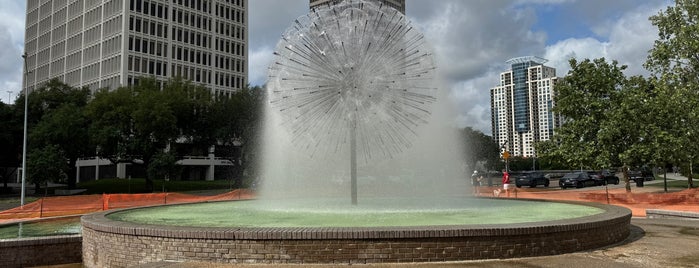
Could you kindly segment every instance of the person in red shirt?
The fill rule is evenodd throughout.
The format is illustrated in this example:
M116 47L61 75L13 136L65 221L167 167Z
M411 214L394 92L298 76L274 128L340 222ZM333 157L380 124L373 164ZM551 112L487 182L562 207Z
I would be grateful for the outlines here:
M509 188L510 181L509 174L506 169L501 172L503 173L503 177L502 181L503 189L505 190L507 197L510 197Z

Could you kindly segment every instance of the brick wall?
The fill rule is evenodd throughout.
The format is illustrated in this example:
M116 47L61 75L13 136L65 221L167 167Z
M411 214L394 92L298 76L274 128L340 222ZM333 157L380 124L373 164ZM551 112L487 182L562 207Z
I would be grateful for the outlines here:
M80 235L71 235L69 236L59 236L40 238L32 238L5 240L0 240L0 267L20 267L77 263L82 262L81 253L82 244Z
M103 216L107 213L98 213L83 217L83 262L86 267L122 267L143 263L162 261L197 261L227 263L345 263L414 262L427 262L538 256L559 254L596 248L617 243L628 237L631 212L627 209L613 206L595 205L607 209L606 213L582 218L531 224L520 224L485 226L416 227L398 228L207 228L140 225L112 221Z

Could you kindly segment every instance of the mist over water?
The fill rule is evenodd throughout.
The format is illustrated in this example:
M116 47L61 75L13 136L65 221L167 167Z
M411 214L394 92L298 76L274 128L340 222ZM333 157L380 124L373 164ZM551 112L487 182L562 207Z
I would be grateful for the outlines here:
M376 1L346 0L338 5L317 9L295 21L282 36L275 53L275 62L271 65L267 89L268 104L265 111L262 158L259 172L261 185L258 191L261 200L269 200L274 206L307 203L290 201L301 199L327 200L333 198L351 200L352 160L356 160L358 204L361 208L363 199L392 198L436 199L464 195L468 192L463 165L463 149L458 130L453 124L455 116L452 102L448 100L446 91L435 81L438 76L431 51L423 35L412 26L401 13L389 7L378 5Z
M457 196L466 196L469 191L463 164L464 149L460 134L454 123L455 116L452 102L448 99L446 90L440 90L429 123L416 128L417 135L410 148L392 157L374 158L370 162L358 161L358 199L360 207L364 198L413 198L424 199L426 203L431 199L438 199ZM300 199L316 199L333 198L346 199L348 207L350 203L350 153L347 146L333 154L325 154L319 157L311 157L309 153L292 142L292 136L283 125L284 118L268 104L265 111L263 146L260 175L261 185L258 191L260 200L267 201L274 206L292 206L297 203L287 200Z

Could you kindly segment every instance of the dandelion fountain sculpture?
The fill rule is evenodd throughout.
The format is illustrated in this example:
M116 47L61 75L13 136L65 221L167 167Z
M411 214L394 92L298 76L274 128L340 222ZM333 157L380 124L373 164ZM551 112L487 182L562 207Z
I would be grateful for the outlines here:
M437 120L446 120L440 109L446 106L434 82L436 68L425 39L400 12L371 0L346 0L336 5L318 9L298 19L282 36L269 71L268 96L269 102L264 143L263 186L259 200L154 207L99 213L82 217L83 259L85 267L118 267L158 261L197 261L227 263L325 263L428 262L552 255L595 248L619 242L629 236L630 210L619 207L591 204L467 198L457 168L460 159L449 152L459 140L442 133L444 128L431 126ZM392 184L358 177L358 172L367 170L398 177ZM327 182L326 174L339 175L339 182ZM345 185L350 187L351 206L347 203ZM288 194L299 189L299 194Z
M373 159L391 157L411 146L411 139L417 135L414 128L428 123L431 113L431 106L436 100L436 90L433 79L435 70L431 49L427 46L424 36L413 27L399 11L367 1L347 1L330 8L320 9L296 20L293 26L284 33L275 53L276 58L270 69L269 89L271 105L284 116L284 124L293 135L293 142L312 156L326 156L349 150L352 204L357 204L357 161L368 162Z

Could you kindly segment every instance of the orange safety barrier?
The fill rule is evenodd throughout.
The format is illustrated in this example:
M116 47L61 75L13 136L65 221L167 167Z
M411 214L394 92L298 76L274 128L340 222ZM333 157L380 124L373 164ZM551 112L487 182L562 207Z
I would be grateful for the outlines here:
M0 212L0 222L11 220L76 215L89 213L111 209L168 204L193 203L199 202L237 200L250 199L254 198L254 193L248 190L242 189L238 189L226 193L210 196L204 196L176 193L129 194L113 194L91 195L67 196L45 197L29 204Z
M539 188L510 188L510 198L521 198L551 200L562 200L607 203L614 205L622 206L631 209L634 217L646 217L645 209L662 209L695 212L699 212L699 188L689 189L676 192L639 192L638 188L633 189L634 192L626 192L624 188L609 189L608 193L605 189L594 188L589 190L575 191L550 191ZM479 187L479 191L478 196L485 196L506 198L505 192L497 187Z

